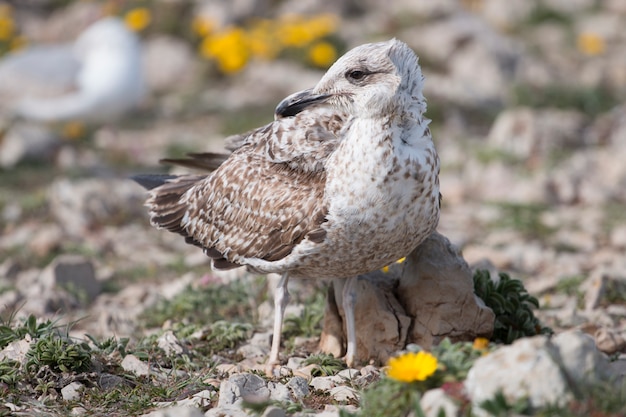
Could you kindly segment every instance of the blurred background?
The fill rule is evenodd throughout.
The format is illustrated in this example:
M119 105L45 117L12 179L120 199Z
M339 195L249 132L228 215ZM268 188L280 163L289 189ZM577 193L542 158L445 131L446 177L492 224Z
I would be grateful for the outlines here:
M521 280L543 305L540 317L555 328L611 326L624 331L626 320L626 146L626 3L622 0L456 0L323 1L279 0L107 0L3 0L0 4L0 317L19 309L18 315L85 317L77 326L94 334L133 334L138 328L162 325L173 313L148 315L152 321L137 320L146 310L187 290L245 275L244 271L214 274L203 254L176 236L150 228L143 205L145 192L127 178L140 172L167 172L170 168L157 165L160 158L221 149L223 137L271 122L275 105L290 93L315 85L324 72L345 51L360 44L395 37L409 44L421 58L433 135L442 163L443 210L439 230L461 248L469 264L507 271ZM195 299L184 303L201 308L212 301Z

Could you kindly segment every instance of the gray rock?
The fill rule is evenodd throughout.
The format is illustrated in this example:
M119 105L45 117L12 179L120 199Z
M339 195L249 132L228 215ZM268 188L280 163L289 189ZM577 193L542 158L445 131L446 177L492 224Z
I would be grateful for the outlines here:
M142 361L133 354L128 354L121 363L122 368L126 371L134 374L137 376L146 376L150 375L150 368L148 364Z
M271 394L265 381L259 376L252 374L237 374L231 376L220 384L218 408L238 406L245 399L248 401L265 401L269 399Z
M170 329L161 335L157 340L158 346L164 351L167 356L176 356L185 353L185 349L178 339Z
M283 402L291 401L291 392L289 388L284 384L277 382L270 381L267 385L270 392L270 399Z
M287 416L284 410L274 406L270 406L265 409L265 410L261 416L262 417L285 417Z
M72 382L61 389L62 398L66 401L74 401L79 400L81 396L81 392L84 388L83 384L79 382Z
M204 415L200 409L196 407L184 406L174 406L156 410L146 414L141 415L140 417L203 417Z
M359 395L355 389L347 386L337 386L330 389L329 393L332 398L337 401L341 402L345 402L353 400L359 400Z
M31 337L27 335L24 339L14 341L10 343L6 346L0 352L0 361L4 360L4 359L16 361L22 364L26 357L26 353L29 351L31 342Z
M326 376L324 377L317 377L313 378L309 384L313 389L323 391L329 391L336 386L341 383L336 377L332 376Z
M299 376L295 376L287 382L287 386L291 391L293 398L297 400L301 399L305 397L310 393L309 386L307 380L303 377Z
M98 380L98 385L102 390L107 391L113 389L122 385L125 385L129 383L127 380L117 375L106 373L101 373Z
M228 407L223 407L213 408L207 411L204 415L206 417L250 417L249 413L239 408L235 408L232 406Z
M83 301L88 302L94 300L101 291L102 287L101 283L96 279L94 266L92 261L79 255L73 255L65 254L57 257L53 261L42 273L39 279L46 289L61 288L68 291L79 298L86 297Z
M13 167L19 163L25 161L42 161L49 162L53 160L61 145L60 139L51 131L41 126L28 124L16 124L5 132L0 143L0 167L7 169Z
M110 225L120 224L133 218L144 218L143 205L146 196L144 191L138 186L128 179L99 179L91 178L72 181L65 179L56 180L48 189L48 196L51 213L66 233L82 237L87 232L100 227L105 224Z
M565 404L574 397L570 384L575 384L576 388L584 391L586 384L606 379L610 372L608 360L595 346L594 342L589 336L577 331L570 331L558 335L552 339L545 336L539 336L518 340L511 345L503 347L488 355L478 359L470 371L465 382L465 387L472 402L478 410L481 402L493 398L499 390L511 402L526 397L534 408L552 404Z

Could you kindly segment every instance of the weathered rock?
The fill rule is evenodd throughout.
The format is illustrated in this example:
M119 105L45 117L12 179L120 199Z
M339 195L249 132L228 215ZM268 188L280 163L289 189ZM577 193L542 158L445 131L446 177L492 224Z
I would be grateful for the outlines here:
M184 354L186 350L171 330L168 330L161 335L157 340L158 346L164 351L167 356L172 356Z
M82 383L78 382L72 382L61 389L62 398L66 401L74 401L79 400L81 396L81 391L86 387Z
M203 417L204 415L200 408L187 406L173 406L155 410L146 414L141 415L140 417Z
M61 145L58 136L49 130L37 125L25 124L19 124L12 127L4 134L0 143L0 167L5 169L13 167L19 163L28 160L41 162L43 161L48 162L52 161Z
M292 395L294 399L299 400L307 396L310 391L308 387L308 381L303 377L299 376L295 376L288 381L287 386L291 391L291 395Z
M89 231L97 229L105 225L111 225L123 223L133 218L143 218L145 214L142 206L145 199L145 193L131 181L126 179L99 179L91 178L74 181L63 179L56 181L49 187L48 194L52 214L65 231L72 235L82 236Z
M0 361L4 360L4 359L16 361L20 363L23 363L26 357L26 353L30 350L31 338L28 334L24 339L14 341L10 343L6 346L0 352Z
M329 392L331 397L336 401L341 402L345 402L353 400L359 400L359 395L355 389L347 386L338 386L331 388Z
M148 364L142 361L133 354L128 354L121 363L122 368L126 371L134 374L137 376L148 376L150 373L150 368Z
M488 136L488 143L493 146L526 161L532 162L538 158L546 158L551 152L564 149L576 149L584 145L584 137L581 133L587 121L586 117L580 112L552 109L535 110L528 108L515 108L500 113L494 123Z
M589 336L577 331L570 331L558 335L552 339L542 336L520 339L509 346L502 347L494 352L477 360L469 373L465 383L466 391L477 409L480 402L493 398L499 390L510 402L526 397L534 408L552 404L565 404L574 397L571 384L582 390L587 385L607 378L609 374L609 364L607 358L597 350L593 341Z
M80 298L86 297L83 301L88 302L93 300L101 292L102 286L100 282L96 279L94 266L91 260L79 255L73 255L65 254L57 257L42 273L39 279L42 284L48 289L57 288L62 288L72 293Z
M473 274L457 248L446 238L435 232L408 256L397 290L398 298L407 313L414 320L408 336L407 343L415 343L427 348L447 337L454 341L465 340L472 340L477 337L491 337L495 318L493 311L484 305L483 301L474 294Z
M243 400L254 402L267 401L270 397L270 392L265 381L257 375L251 374L237 374L231 376L226 380L221 383L220 387L218 405L219 408L236 407L240 405Z
M614 353L626 350L626 332L623 331L621 332L614 329L604 328L600 328L595 332L594 337L597 346L599 350L607 354L614 354Z

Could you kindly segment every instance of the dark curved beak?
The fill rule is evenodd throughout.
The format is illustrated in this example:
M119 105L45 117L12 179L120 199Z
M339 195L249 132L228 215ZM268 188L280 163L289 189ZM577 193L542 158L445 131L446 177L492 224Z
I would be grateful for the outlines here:
M310 106L326 101L332 95L328 94L313 94L312 89L308 89L293 94L282 100L275 109L275 119L294 116Z

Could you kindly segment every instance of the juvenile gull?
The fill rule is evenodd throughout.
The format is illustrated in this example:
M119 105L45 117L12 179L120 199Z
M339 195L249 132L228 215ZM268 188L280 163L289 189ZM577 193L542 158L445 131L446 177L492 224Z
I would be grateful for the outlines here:
M385 42L362 45L348 52L333 65L314 88L291 95L278 104L275 121L235 139L231 156L198 154L187 165L216 170L207 175L143 176L135 179L151 191L147 203L152 225L183 235L187 242L202 247L217 270L245 266L260 273L278 273L282 276L275 293L275 313L272 344L268 365L277 364L283 316L289 297L287 286L289 277L338 279L348 278L343 290L348 338L346 361L352 365L356 349L353 310L355 276L378 269L408 254L436 229L439 217L439 161L424 114L426 105L422 92L423 79L416 54L405 44L395 39Z

